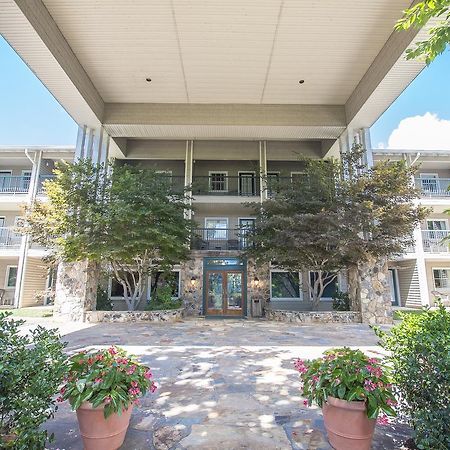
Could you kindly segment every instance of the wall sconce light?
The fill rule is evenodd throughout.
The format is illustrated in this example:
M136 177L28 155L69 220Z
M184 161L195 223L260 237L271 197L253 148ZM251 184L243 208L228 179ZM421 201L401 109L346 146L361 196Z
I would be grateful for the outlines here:
M195 286L196 282L196 277L193 276L190 281L191 285L191 286Z
M256 276L254 279L254 285L257 289L259 285L259 280Z

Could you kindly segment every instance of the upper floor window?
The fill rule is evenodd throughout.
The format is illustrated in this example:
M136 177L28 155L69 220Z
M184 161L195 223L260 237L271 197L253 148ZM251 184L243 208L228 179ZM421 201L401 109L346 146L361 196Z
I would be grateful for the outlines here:
M212 172L209 172L209 190L213 192L224 192L228 191L228 172L224 171L216 171Z
M421 174L420 175L420 179L421 187L424 192L433 193L435 193L439 191L439 184L438 175L434 173L423 173Z

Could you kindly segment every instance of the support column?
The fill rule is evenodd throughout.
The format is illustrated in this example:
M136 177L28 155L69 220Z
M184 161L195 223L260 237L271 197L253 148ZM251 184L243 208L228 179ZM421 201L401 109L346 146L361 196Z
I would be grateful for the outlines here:
M188 140L186 142L185 165L185 175L184 184L185 188L190 188L186 193L186 197L188 198L187 202L189 206L192 206L192 191L191 186L192 188L193 174L193 161L194 141ZM192 219L192 210L187 210L185 215L187 219Z
M358 269L360 288L360 303L362 322L370 324L389 324L393 323L393 315L391 302L391 298L389 292L388 263L387 258L371 258L365 263L360 265Z
M427 274L425 260L425 253L424 251L421 224L419 224L415 229L413 234L415 243L416 265L418 274L420 297L421 295L421 302L423 306L430 306L430 299L429 288L427 278Z
M259 141L259 169L260 175L259 173L260 179L260 201L262 202L268 198L267 183L267 141Z
M21 244L19 252L19 258L17 272L16 285L14 295L14 308L18 308L20 307L23 295L26 270L29 249L31 240L29 235L26 234L21 236ZM26 154L32 163L32 170L28 192L27 197L27 204L31 206L34 202L37 194L40 180L39 178L42 159L42 152L41 150L34 152L33 157L30 156L26 149Z
M55 294L54 315L63 319L71 321L85 321L86 316L86 312L95 310L96 306L96 298L99 273L99 268L97 264L86 260L84 261L69 263L61 262L58 267Z

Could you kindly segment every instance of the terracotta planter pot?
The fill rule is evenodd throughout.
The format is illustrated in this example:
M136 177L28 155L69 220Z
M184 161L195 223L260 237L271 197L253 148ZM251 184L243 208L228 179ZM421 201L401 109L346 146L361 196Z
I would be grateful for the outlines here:
M91 403L85 401L76 412L79 424L80 431L83 441L85 450L116 450L122 445L128 428L133 407L132 405L120 415L114 413L106 419L104 417L104 406L93 408Z
M370 450L376 422L376 419L368 419L366 411L366 406L364 402L354 401L350 402L329 396L322 408L325 426L330 444L337 450Z

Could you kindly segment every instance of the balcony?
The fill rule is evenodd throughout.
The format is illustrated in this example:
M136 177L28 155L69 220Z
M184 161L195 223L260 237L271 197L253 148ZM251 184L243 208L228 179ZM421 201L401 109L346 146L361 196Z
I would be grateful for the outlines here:
M21 235L18 234L14 232L12 228L4 227L0 227L0 248L19 248L21 244Z
M191 250L225 250L229 251L234 250L242 250L246 248L248 244L248 240L246 237L247 230L243 229L238 229L224 228L220 229L216 228L201 228L193 230L191 242Z
M197 195L230 196L255 197L260 195L260 183L259 176L252 174L241 174L238 176L229 176L217 173L219 174L208 176L194 176L192 183L192 193L195 197Z
M431 177L427 178L425 177L415 178L415 184L417 188L421 189L423 196L430 197L450 197L450 193L449 189L450 185L450 178L433 178Z
M31 177L29 176L20 176L4 175L0 175L0 194L20 194L27 193L29 189Z
M449 241L445 240L450 236L450 230L422 230L422 235L424 252L429 253L449 253Z

